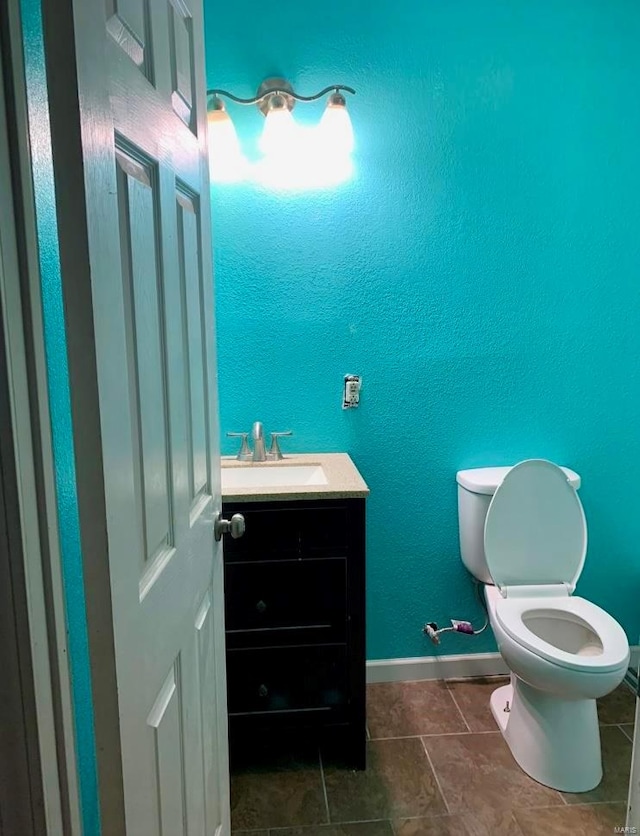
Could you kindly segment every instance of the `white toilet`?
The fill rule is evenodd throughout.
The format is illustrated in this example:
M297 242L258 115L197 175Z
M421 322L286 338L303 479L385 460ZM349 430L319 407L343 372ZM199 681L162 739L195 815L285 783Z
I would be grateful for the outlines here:
M469 572L486 584L485 593L490 621L501 654L511 672L511 683L494 690L490 700L492 712L517 762L526 773L541 783L561 791L582 792L595 788L603 777L596 700L620 685L629 664L629 644L621 627L605 610L572 594L586 559L587 529L583 508L576 492L581 482L577 473L543 460L528 460L511 468L497 467L466 470L457 473L461 557Z

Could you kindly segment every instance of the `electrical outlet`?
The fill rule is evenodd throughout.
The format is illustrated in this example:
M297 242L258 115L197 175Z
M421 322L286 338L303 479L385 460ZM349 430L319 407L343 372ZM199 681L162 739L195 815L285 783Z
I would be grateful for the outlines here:
M342 409L356 408L359 404L362 381L360 375L345 375L344 380Z

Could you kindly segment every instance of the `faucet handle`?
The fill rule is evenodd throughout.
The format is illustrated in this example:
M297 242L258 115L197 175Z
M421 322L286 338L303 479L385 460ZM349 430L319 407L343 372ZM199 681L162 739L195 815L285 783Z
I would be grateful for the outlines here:
M249 448L248 441L249 432L226 432L227 437L237 437L242 439L240 448L236 458L241 461L248 461L252 459L252 454Z
M279 432L271 432L271 446L268 455L269 460L276 461L282 460L284 458L279 446L278 437L287 436L292 436L293 434L291 430L287 431Z

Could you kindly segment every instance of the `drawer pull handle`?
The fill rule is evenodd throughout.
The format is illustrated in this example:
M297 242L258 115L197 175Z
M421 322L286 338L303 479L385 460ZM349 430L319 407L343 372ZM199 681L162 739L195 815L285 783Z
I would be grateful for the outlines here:
M267 608L267 607L266 603L262 600L260 600L256 605L256 610L261 614L265 612Z
M265 684L261 684L259 687L258 692L259 697L264 698L268 696L269 692L268 688Z

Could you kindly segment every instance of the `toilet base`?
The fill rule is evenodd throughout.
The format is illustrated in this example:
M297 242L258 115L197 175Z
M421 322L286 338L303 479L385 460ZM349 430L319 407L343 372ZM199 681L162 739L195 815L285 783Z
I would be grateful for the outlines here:
M490 703L492 713L516 761L526 773L540 783L563 792L585 792L597 787L602 778L600 735L595 700L566 700L531 687L512 674L511 684L500 687L491 694ZM504 711L508 702L509 710Z

